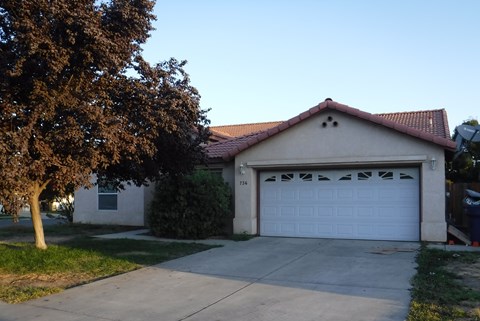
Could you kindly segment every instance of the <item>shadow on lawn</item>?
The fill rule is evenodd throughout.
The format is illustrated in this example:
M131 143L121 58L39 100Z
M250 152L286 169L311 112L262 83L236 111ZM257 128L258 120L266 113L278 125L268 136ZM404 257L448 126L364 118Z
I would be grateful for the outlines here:
M126 260L132 263L143 265L152 265L213 248L218 246L193 243L164 242L126 239L99 239L86 236L82 236L71 239L61 243L59 245L68 247L96 252L106 256L118 259Z

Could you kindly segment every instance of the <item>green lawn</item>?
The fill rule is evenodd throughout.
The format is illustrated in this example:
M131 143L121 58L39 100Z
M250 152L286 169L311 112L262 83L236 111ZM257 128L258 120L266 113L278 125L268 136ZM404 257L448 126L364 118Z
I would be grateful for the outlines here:
M461 283L460 279L455 270L446 268L454 263L457 267L472 265L480 260L480 252L448 252L439 250L429 249L423 247L417 257L418 271L413 280L412 301L408 321L480 321L480 291Z
M37 250L32 243L11 243L6 241L0 242L0 300L10 303L16 303L58 292L70 287L134 270L149 265L158 263L212 248L212 246L194 243L172 243L149 241L118 239L112 240L93 238L88 235L109 233L122 230L122 228L99 226L91 226L74 224L61 226L49 226L45 228L46 235L76 235L76 237L58 244L49 244L49 248L44 251ZM0 229L0 235L5 238L13 233L20 234L27 231L20 227Z

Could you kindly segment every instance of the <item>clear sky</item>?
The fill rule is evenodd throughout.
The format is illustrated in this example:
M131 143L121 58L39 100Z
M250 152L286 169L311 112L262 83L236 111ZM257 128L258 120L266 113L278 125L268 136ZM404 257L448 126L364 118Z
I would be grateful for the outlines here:
M147 60L154 63L173 57L188 61L186 68L192 83L202 95L201 108L211 108L208 117L214 125L286 120L318 104L328 97L338 102L372 113L394 112L446 108L451 131L465 119L480 117L480 0L404 0L400 1L370 0L157 0L155 30L144 48L144 54Z

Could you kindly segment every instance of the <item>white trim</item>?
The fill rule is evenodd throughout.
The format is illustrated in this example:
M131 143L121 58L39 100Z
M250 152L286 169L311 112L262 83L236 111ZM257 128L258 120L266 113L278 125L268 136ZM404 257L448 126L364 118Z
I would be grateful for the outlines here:
M258 168L266 168L283 167L287 166L290 168L306 167L304 166L312 167L340 165L352 166L363 165L384 165L388 166L391 164L417 164L428 160L428 155L415 155L413 156L396 156L388 157L390 156L380 157L358 157L353 160L342 158L333 158L311 159L274 160L260 161L252 161L244 162L247 167Z

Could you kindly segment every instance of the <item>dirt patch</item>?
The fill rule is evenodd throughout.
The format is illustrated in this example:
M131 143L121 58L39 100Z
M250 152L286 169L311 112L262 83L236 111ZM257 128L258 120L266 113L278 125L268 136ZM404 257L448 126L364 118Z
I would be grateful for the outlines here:
M474 263L456 262L452 262L448 264L445 268L448 272L455 274L458 278L458 282L465 287L477 292L480 292L480 258ZM462 319L457 320L472 321L480 320L480 301L464 301L459 304L456 308L468 313L466 314L470 317Z
M451 262L446 268L446 270L458 276L460 282L465 286L473 290L480 292L480 258L477 262L473 263Z
M0 285L16 286L20 287L24 286L43 287L50 287L67 288L76 285L84 283L93 279L91 275L78 273L74 274L66 273L58 273L46 275L44 274L31 274L20 275L10 274L0 274Z

